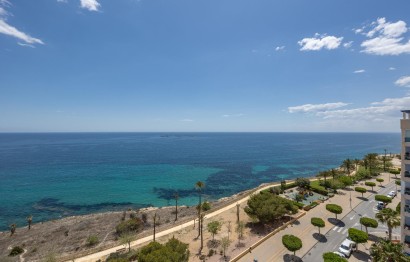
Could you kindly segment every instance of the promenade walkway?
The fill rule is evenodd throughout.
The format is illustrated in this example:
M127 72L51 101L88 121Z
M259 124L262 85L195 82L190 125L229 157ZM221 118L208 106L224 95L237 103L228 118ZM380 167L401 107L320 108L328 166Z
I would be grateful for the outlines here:
M255 258L259 261L273 262L276 261L290 261L290 252L284 247L281 240L283 235L290 234L297 236L303 241L303 247L295 253L299 258L304 256L319 241L313 236L318 232L318 228L313 226L311 223L311 217L321 217L325 222L325 228L321 228L321 233L325 234L335 226L335 225L329 222L327 218L334 218L335 215L326 210L326 204L333 203L342 206L343 212L337 217L340 219L347 215L349 212L363 201L357 197L362 195L356 191L340 190L343 194L338 194L311 210L304 216L291 226L290 226L274 235L237 261L246 262L252 262ZM384 184L389 183L389 175L392 175L384 172L380 177L385 180ZM368 192L364 195L366 198L375 193L372 192ZM351 194L351 207L350 205L350 192ZM378 185L374 190L379 190ZM353 261L354 257L349 260ZM390 180L394 183L393 179Z

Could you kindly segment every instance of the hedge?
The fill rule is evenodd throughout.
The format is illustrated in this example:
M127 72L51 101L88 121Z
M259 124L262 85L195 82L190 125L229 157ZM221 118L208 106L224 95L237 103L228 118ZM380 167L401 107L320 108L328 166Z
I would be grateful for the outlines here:
M384 195L376 195L375 198L376 201L380 201L384 203L391 203L392 201L393 200L389 197Z
M311 188L310 188L312 191L322 195L327 196L329 194L328 190L324 189L325 188L319 185L318 186L316 185L311 185Z

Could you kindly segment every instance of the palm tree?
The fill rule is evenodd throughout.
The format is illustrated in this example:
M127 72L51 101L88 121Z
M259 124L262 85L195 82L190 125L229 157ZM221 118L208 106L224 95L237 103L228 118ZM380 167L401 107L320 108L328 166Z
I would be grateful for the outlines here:
M349 159L345 159L343 162L341 167L344 168L348 175L350 175L350 171L352 167L352 161L348 158Z
M336 170L333 168L331 170L331 174L334 181L335 177L337 174Z
M199 181L195 184L195 188L198 190L199 194L199 198L198 213L199 224L198 225L198 238L201 234L201 218L202 202L201 203L202 190L205 186L205 183L201 181Z
M385 223L387 225L388 229L388 234L389 240L391 240L392 230L394 228L398 226L400 226L400 219L399 214L397 211L393 210L390 208L386 208L384 209L383 209L375 215L376 219L378 219L381 223Z
M158 216L156 212L155 211L153 218L153 240L155 243L156 239L156 226L158 222L160 219L159 214Z
M380 239L380 241L373 244L370 248L370 253L373 258L375 262L381 261L385 262L408 261L407 257L403 252L403 244L397 243L392 243L391 241Z
M178 201L179 197L178 192L175 192L174 196L175 200L175 213L176 211L175 217L175 221L177 221L178 217Z
M355 169L357 172L358 168L358 167L361 161L358 159L354 159L353 161L355 165Z
M32 221L33 218L31 214L30 217L29 215L26 219L28 224L28 228L30 231L31 227Z

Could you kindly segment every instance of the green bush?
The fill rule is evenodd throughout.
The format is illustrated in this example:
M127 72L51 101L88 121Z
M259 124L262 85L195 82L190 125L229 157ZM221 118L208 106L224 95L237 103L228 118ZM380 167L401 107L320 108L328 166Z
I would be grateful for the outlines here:
M345 187L348 186L352 185L353 183L352 178L348 176L344 175L345 176L341 176L336 179L339 180Z
M326 252L328 253L323 253L322 257L323 257L324 262L345 262L349 261L332 252Z
M399 202L396 207L396 212L400 213L401 211L401 202Z
M288 200L278 196L268 193L261 193L257 194L251 195L244 210L246 214L253 219L257 219L262 223L269 223L273 221L282 217L290 212L295 214L298 210L298 207L293 204L293 201Z
M208 201L204 201L206 202L202 203L202 209L203 211L207 211L211 209L211 205Z
M305 205L302 203L294 201L292 201L292 204L296 206L300 209L302 209Z
M24 251L24 249L19 246L16 246L12 248L9 254L9 256L16 256L23 253Z
M98 242L99 244L99 240L98 236L94 235L92 235L88 237L86 243L87 241L87 246L93 246L97 244Z
M384 179L380 178L377 178L376 181L380 183L380 187L382 184L383 181L384 183Z
M146 246L141 248L138 257L138 262L153 262L160 261L169 262L173 261L184 262L188 262L189 256L189 251L188 247L189 245L182 242L172 237L168 242L163 245L157 242L152 242Z
M328 189L327 191L324 187L317 184L312 184L310 189L314 192L315 192L322 195L327 196L329 194Z
M294 182L290 183L289 183L283 186L283 187L285 190L288 189L296 187L298 185Z
M380 201L384 203L391 203L392 201L393 200L389 197L384 195L376 195L375 198L376 201Z
M136 232L143 228L143 222L138 218L132 218L134 219L129 219L125 221L123 221L119 224L116 227L116 231L118 235L122 235L124 233L132 232Z
M401 184L401 180L397 179L396 181L395 179L395 184L400 186Z

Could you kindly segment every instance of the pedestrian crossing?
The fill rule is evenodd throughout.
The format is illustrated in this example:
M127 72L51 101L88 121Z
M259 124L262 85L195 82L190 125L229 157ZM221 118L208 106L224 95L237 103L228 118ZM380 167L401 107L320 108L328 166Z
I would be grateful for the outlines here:
M343 235L347 234L348 228L336 226L331 229L336 232L341 233Z

